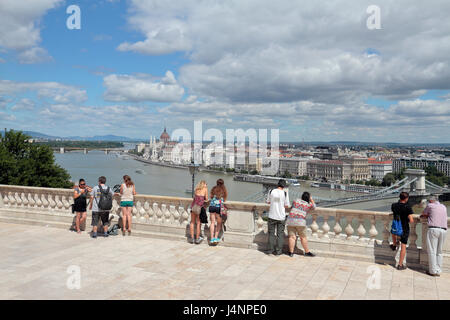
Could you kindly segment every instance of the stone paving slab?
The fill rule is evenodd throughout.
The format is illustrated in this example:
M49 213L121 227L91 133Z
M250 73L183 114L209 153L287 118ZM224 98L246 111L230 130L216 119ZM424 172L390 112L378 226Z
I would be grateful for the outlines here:
M450 299L450 274L445 273L438 277L431 277L420 271L410 270L398 271L391 266L359 261L320 257L311 258L297 255L292 258L286 255L274 256L255 250L218 246L214 247L192 245L186 242L118 235L93 239L86 233L79 234L61 229L5 223L0 223L0 283L0 299L187 299L192 300L253 299L337 299L341 300L382 299L410 299L423 300ZM74 275L69 268L80 268L80 289L70 289ZM372 274L378 274L378 281L373 281Z

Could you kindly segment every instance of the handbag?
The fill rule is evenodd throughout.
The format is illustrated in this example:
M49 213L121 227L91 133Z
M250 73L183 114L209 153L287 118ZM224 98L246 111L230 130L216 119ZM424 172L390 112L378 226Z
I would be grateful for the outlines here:
M199 219L200 217L200 222L203 223L207 224L208 222L208 218L207 216L205 207L202 206L201 209Z
M391 233L395 235L400 236L403 234L403 230L400 218L398 217L394 217L394 219L392 223L391 229Z

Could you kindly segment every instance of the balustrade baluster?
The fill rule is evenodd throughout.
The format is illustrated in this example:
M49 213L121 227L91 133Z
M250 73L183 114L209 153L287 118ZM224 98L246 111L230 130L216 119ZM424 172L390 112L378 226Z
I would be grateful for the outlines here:
M63 206L63 204L61 200L60 199L59 195L56 195L55 197L56 207L60 210L62 210Z
M163 213L161 209L159 207L157 203L154 203L153 208L154 206L154 210L156 208L155 212L156 212L157 221L160 225L162 223L162 219Z
M170 214L170 218L169 216L170 222L172 224L174 224L176 220L175 216L176 214L176 210L175 205L172 204L169 206L169 210L168 210Z
M370 238L370 242L372 245L375 241L378 234L378 232L376 228L376 216L374 216L370 219L371 223L371 226L369 232Z
M414 222L410 224L409 244L408 247L410 249L417 249L416 240L417 242L418 235L417 237L416 226L416 221L414 221Z
M313 221L310 227L312 232L312 237L314 238L318 238L318 233L319 227L316 221L317 219L317 214L312 214L312 217Z
M351 224L352 224L352 217L350 216L351 217L346 217L347 223L347 225L345 229L345 232L347 236L346 239L349 240L350 240L354 232L354 230Z
M16 206L19 207L23 206L22 202L18 193L16 192L14 195L15 200L16 202Z
M364 219L361 217L358 218L359 225L357 230L358 236L358 241L363 241L364 239L365 233L366 235L366 230L363 223L364 223Z
M147 222L148 223L150 219L149 210L150 212L150 205L148 201L146 199L144 202L143 208L144 212L145 222Z
M146 221L146 212L143 206L141 201L139 202L140 206L138 212L139 210L140 219L139 219L141 223L147 222Z
M175 223L180 224L180 219L181 215L179 209L181 205L180 203L177 208L177 206L174 206L174 209L172 215L173 213L174 222L177 222Z
M382 246L389 246L389 240L390 232L388 228L389 228L389 224L390 220L389 221L389 216L387 216L383 218L383 237Z
M258 232L259 231L263 231L264 224L264 220L262 218L263 211L262 210L258 210L260 211L257 211L258 217L256 221L257 225Z
M5 192L3 196L3 206L8 207L10 204L7 194L7 192Z
M38 193L34 194L34 197L36 205L37 208L41 208L42 205L43 207L43 203Z
M188 221L189 215L185 207L181 205L180 204L179 210L181 217L181 223L184 227L185 226L189 223Z
M163 204L162 207L163 213L165 220L164 222L166 223L170 223L170 220L171 214L169 210L169 207L170 205Z
M322 238L326 238L325 239L329 238L329 234L330 228L328 224L329 215L324 215L324 221L322 227Z
M22 192L21 195L21 200L22 204L24 207L28 207L29 203L29 202L25 194L25 193Z
M46 199L46 195L45 194L41 194L41 199L43 207L46 209L49 207L49 201Z
M16 205L16 200L13 193L11 192L9 192L8 195L10 206L11 207L15 207Z
M134 221L139 221L141 216L140 215L140 208L141 204L139 200L137 202L136 200L132 208L132 213L133 219L137 219Z
M71 203L69 201L69 197L67 196L63 196L61 201L62 203L63 209L70 214L71 212L69 211ZM72 198L73 200L73 197Z
M33 197L31 193L28 193L28 200L29 206L30 208L34 208L36 204L35 199L34 201Z
M341 219L340 215L336 214L335 220L335 224L333 229L335 233L335 238L339 238L340 233L342 232L342 228L340 224L340 219Z
M48 196L49 207L50 207L52 211L55 210L56 204L56 203L53 199L52 195L50 193Z

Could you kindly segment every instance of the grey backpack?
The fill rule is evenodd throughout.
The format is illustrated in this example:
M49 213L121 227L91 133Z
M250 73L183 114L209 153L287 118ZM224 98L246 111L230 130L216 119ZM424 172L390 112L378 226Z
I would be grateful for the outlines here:
M112 208L112 198L113 198L110 192L110 188L108 186L105 192L99 184L100 195L100 199L97 203L98 207L100 211L110 211Z

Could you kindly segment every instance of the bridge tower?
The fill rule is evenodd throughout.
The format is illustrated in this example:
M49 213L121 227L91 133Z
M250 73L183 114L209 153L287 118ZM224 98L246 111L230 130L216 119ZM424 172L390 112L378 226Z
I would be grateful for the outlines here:
M424 170L418 169L406 169L404 173L408 179L408 181L412 181L413 179L417 178L417 180L411 183L410 186L410 193L414 193L416 195L428 195L427 190L426 192L425 178L426 174Z
M65 148L64 147L60 147L60 154L64 154L65 152Z
M83 153L85 154L89 153L88 152L87 148L84 148Z

